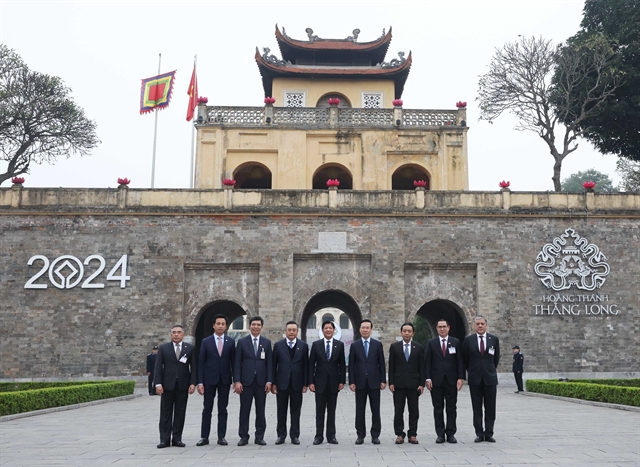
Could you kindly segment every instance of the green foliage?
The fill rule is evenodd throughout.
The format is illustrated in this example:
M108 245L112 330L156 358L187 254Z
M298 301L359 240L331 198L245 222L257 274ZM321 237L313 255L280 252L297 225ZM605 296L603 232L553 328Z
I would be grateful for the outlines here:
M555 380L526 380L526 387L527 391L546 394L592 401L625 405L634 406L640 406L640 393L639 380L629 380L630 384L622 384L622 380L586 380L563 382ZM606 383L616 383L614 384L604 384Z
M85 155L100 142L96 134L96 124L85 116L83 109L76 105L70 95L71 91L60 78L43 74L29 69L19 55L5 45L0 44L0 160L7 162L7 171L0 174L0 184L13 177L28 172L31 163L53 162L60 156L68 157L73 153Z
M589 43L596 37L603 37L610 45L616 58L608 67L609 73L616 73L622 76L622 84L604 104L597 114L591 116L579 125L585 130L584 136L602 153L611 153L633 160L640 161L640 133L637 126L640 121L640 27L640 2L636 0L586 0L581 28L568 42L579 47ZM583 88L596 88L601 85L597 76L587 75L583 84ZM578 111L579 105L575 102L573 110Z
M585 171L581 171L571 175L562 181L562 191L571 192L580 192L584 191L583 183L586 181L592 181L596 183L594 191L599 192L617 192L618 190L613 185L611 178L606 174L593 168Z
M640 192L640 161L634 161L624 158L620 158L617 163L616 172L620 175L622 179L619 187L621 191L630 192Z
M428 340L432 338L433 336L428 320L420 316L416 316L413 322L414 328L414 335L413 340L419 343L425 347L428 341Z
M27 389L0 393L0 416L75 404L133 394L135 382L131 380L86 382L74 383L17 383L21 384L54 384L58 387L48 387L40 389Z

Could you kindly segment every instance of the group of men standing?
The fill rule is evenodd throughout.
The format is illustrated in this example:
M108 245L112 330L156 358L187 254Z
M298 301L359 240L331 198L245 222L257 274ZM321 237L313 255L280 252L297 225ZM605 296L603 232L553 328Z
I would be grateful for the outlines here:
M345 344L334 337L335 325L332 321L322 322L322 337L309 346L297 337L299 329L295 321L286 322L285 338L273 344L261 334L264 321L260 316L251 317L249 324L250 333L236 342L226 334L228 319L223 315L215 315L213 324L214 334L204 339L197 360L194 346L183 342L184 332L181 325L174 326L171 331L171 342L159 346L155 364L155 391L161 396L160 441L158 448L173 446L184 447L182 435L188 395L197 392L204 397L199 446L209 444L214 399L218 396L217 444L226 445L227 409L231 385L240 398L239 446L247 445L250 437L249 422L252 405L256 405L254 444L264 445L266 396L270 392L277 396L277 445L285 443L287 435L287 412L290 412L289 438L293 445L300 444L300 417L303 395L308 390L315 393L316 419L315 446L324 443L337 444L335 419L338 394L346 384ZM499 338L486 332L488 320L480 316L474 319L475 333L461 341L449 335L450 325L444 318L437 323L438 336L428 341L426 348L413 340L414 330L412 322L401 325L401 340L392 344L389 350L389 389L393 393L395 444L418 443L419 398L426 388L431 394L437 443L456 443L457 396L467 372L473 410L473 422L476 433L475 442L493 442L497 378L496 368L500 358ZM356 406L355 425L358 445L363 444L366 436L366 405L368 399L372 417L370 435L372 444L380 444L381 423L380 408L381 392L387 385L383 343L371 337L374 324L366 318L360 325L360 337L351 344L349 360L349 387L355 394ZM405 404L408 408L408 431L404 426Z

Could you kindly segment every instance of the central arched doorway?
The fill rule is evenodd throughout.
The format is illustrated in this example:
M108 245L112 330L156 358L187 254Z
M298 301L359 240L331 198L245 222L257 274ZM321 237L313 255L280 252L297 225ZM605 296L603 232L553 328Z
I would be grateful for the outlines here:
M462 310L454 303L447 300L437 299L425 303L418 311L416 315L427 322L431 336L437 336L436 326L439 319L446 319L450 325L450 336L463 340L467 333L467 327L465 321L462 316ZM419 342L426 345L426 342Z
M195 333L196 346L198 353L203 339L213 334L213 326L214 322L213 317L219 314L225 315L228 320L228 324L227 333L234 339L241 336L233 335L232 329L232 323L238 318L247 314L241 306L234 302L226 300L221 300L207 304L201 311Z
M359 338L359 325L363 318L359 306L351 296L339 290L327 290L314 295L307 303L301 316L301 338L309 343L313 342L321 333L321 325L324 317L330 319L343 330L341 339L345 344L347 350L353 340ZM347 323L345 318L341 314L345 315L349 322ZM351 324L345 329L345 324ZM333 310L340 310L340 314ZM334 319L329 318L330 315Z

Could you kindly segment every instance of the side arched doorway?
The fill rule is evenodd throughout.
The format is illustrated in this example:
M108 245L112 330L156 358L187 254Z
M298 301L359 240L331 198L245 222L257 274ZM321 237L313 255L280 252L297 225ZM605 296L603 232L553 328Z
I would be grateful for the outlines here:
M233 322L238 318L247 314L241 306L234 302L226 300L220 300L208 304L201 310L195 333L195 342L198 353L203 339L213 334L214 315L222 314L228 318L228 329L230 329Z
M340 189L353 189L353 181L352 176L346 167L338 164L326 164L318 168L313 176L312 183L312 189L327 189L326 181L330 179L338 179L341 184L337 187Z
M396 169L393 173L391 178L392 190L415 190L414 181L422 181L426 182L425 189L430 190L430 177L426 170L420 166L415 164L407 164Z
M322 322L322 316L316 319L316 313L327 308L337 309L344 313L348 318L351 324L353 335L345 336L341 339L346 345L351 343L351 340L359 338L359 325L363 318L359 306L351 296L339 290L327 290L314 295L307 303L301 316L301 338L310 343L308 339L313 341L315 336L308 336L309 325L312 324L314 329L320 329ZM342 319L334 320L336 325L344 329Z
M446 319L450 325L450 336L463 340L467 333L467 327L463 318L462 310L453 302L446 300L436 299L426 303L417 311L416 316L421 318L427 322L432 336L437 336L436 326L439 319Z

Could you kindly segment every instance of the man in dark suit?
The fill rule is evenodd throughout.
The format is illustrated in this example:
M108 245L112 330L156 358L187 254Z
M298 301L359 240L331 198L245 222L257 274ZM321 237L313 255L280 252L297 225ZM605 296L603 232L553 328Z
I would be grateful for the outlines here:
M315 393L316 411L316 432L313 444L318 445L323 442L325 411L327 415L326 426L326 433L328 444L338 444L336 437L335 416L338 394L344 387L346 380L346 368L344 344L333 337L335 326L332 321L326 321L321 325L324 338L316 341L312 345L309 360L309 389Z
M186 447L182 440L182 434L184 425L188 396L195 391L196 376L196 359L194 346L183 342L184 332L182 325L176 325L171 330L171 342L160 345L156 359L154 374L157 394L161 395L161 404L159 428L160 432L160 443L157 448L164 448L169 446Z
M214 334L202 340L198 361L198 384L197 389L199 394L204 396L201 426L201 438L197 446L209 445L209 436L211 428L212 411L216 394L218 394L218 405L217 444L222 445L227 445L226 434L228 414L227 410L230 388L232 382L233 366L235 351L235 341L225 334L229 322L224 314L214 315Z
M456 423L457 413L457 399L458 391L462 388L464 377L464 369L462 357L461 344L457 338L449 336L450 324L444 319L439 319L436 326L438 336L429 340L427 344L425 360L426 366L426 386L431 394L435 424L435 428L437 436L436 443L445 443L445 435L448 443L457 443L455 436L457 429ZM445 400L446 402L446 428L444 418Z
M254 443L260 445L265 445L264 436L266 425L265 409L266 403L266 395L271 389L273 378L273 362L272 349L270 340L260 335L264 320L259 316L255 316L250 319L250 334L238 340L235 353L234 374L234 392L240 395L239 435L240 439L237 446L245 446L249 439L249 421L251 409L254 399L256 408L255 434Z
M286 437L287 408L290 402L291 421L290 432L291 443L299 446L300 426L300 417L303 395L307 390L307 382L309 366L308 345L303 341L297 338L298 332L298 325L294 320L286 323L285 338L275 343L273 350L273 366L275 374L275 380L271 390L277 397L277 436L276 445L284 444Z
M496 397L498 380L496 367L498 366L500 355L499 340L497 336L487 333L487 320L482 316L477 316L474 320L475 333L466 337L463 343L463 361L469 375L467 375L473 411L473 422L476 434L475 442L496 442L493 437L496 406ZM483 404L484 408L484 430L483 427Z
M516 383L517 387L516 393L523 392L523 366L524 356L520 353L520 349L518 345L513 346L513 352L514 352L512 369Z
M146 360L146 370L148 378L148 389L149 395L156 395L154 380L155 363L158 350L158 345L154 345L152 351L152 353L148 354Z
M350 389L356 393L356 410L355 425L357 436L356 445L363 444L366 433L365 416L366 402L368 397L372 416L372 423L370 432L373 444L380 444L379 436L381 431L380 402L380 392L386 388L386 370L382 342L371 338L372 328L372 323L370 319L365 319L361 322L360 329L361 338L351 343L349 362L349 373Z
M413 341L414 329L413 324L406 322L401 327L402 341L395 342L390 346L389 355L389 388L393 395L394 409L394 430L397 437L395 444L403 444L406 435L410 444L418 444L417 435L417 429L419 417L419 396L423 394L425 378L424 348L418 343ZM408 432L404 432L404 414L405 402L408 407L409 417Z

